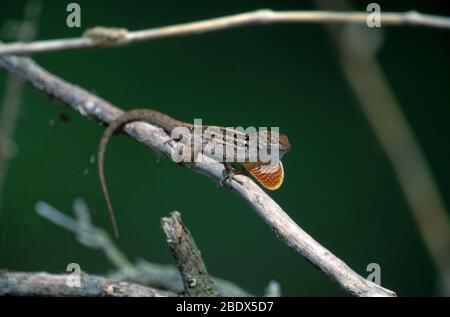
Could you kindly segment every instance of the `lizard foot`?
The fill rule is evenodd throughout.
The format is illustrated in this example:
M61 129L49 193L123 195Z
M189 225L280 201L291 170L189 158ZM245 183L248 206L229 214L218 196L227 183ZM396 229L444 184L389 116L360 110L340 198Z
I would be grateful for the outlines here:
M230 183L234 180L235 181L241 185L243 185L243 182L235 177L237 175L241 173L237 173L235 169L230 165L226 163L224 165L226 174L224 178L220 181L220 185L223 186L225 186L225 184L228 180Z
M179 142L183 139L180 137L178 138L170 138L170 139L163 142L164 145L166 145L171 142L173 141L178 142Z

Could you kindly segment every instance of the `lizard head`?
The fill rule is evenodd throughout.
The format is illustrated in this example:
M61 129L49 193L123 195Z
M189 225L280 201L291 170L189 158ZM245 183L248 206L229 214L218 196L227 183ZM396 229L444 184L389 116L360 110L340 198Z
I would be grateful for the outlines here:
M290 143L288 139L287 135L279 133L279 149L280 153L279 154L281 159L284 155L285 154L290 151L291 147Z
M291 148L291 146L287 136L278 132L269 131L265 130L260 130L257 135L258 139L258 152L262 147L270 156L272 153L272 151L276 151L277 159L281 159ZM274 157L270 157L271 161ZM260 157L258 157L259 162Z

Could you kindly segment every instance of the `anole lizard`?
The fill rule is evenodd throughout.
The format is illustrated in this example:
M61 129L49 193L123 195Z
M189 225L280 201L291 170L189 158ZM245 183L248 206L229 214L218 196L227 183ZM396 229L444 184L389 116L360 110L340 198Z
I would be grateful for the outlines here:
M149 109L135 109L124 113L116 119L112 121L104 132L99 145L97 156L98 171L101 185L104 197L108 210L113 229L116 237L118 237L118 230L104 174L104 158L107 145L111 137L127 123L137 121L143 121L159 127L170 135L175 128L182 127L195 134L195 125L177 120L163 113ZM244 162L237 162L267 189L272 190L278 189L282 184L284 177L284 172L282 162L278 161L270 163L263 163L259 158L258 154L254 155L249 149L249 135L243 135L241 131L215 126L202 126L202 132L206 129L216 135L226 135L227 132L235 136L239 135L243 138L233 140L231 144L235 149L243 151L247 159L252 156L256 159ZM229 139L213 137L209 134L203 138L201 145L201 151L208 145L221 146L230 145ZM286 135L279 133L277 148L279 151L279 160L291 147ZM224 159L220 159L224 163L227 170L227 178L231 180L232 176L230 164ZM272 139L267 137L267 146L271 145ZM217 156L212 158L217 160Z

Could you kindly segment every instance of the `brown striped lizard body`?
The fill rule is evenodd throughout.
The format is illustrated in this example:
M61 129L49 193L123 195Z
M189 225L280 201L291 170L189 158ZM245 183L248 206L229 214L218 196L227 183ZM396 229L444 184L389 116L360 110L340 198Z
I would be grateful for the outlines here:
M270 190L278 189L282 184L284 177L284 170L281 161L277 161L273 164L263 163L258 155L257 151L251 151L249 145L250 136L239 131L233 129L215 126L202 126L202 132L207 132L201 142L201 150L203 150L208 146L230 146L244 154L247 161L237 162L266 188ZM175 128L183 128L188 130L195 135L195 125L177 120L165 114L155 110L149 109L134 109L124 113L110 123L104 132L99 145L97 156L97 160L99 177L104 197L109 213L115 236L118 237L118 230L104 174L104 158L107 145L112 136L119 131L128 123L138 121L142 121L161 128L170 136ZM277 138L279 154L279 160L291 148L287 136L280 133ZM231 170L228 162L220 156L216 155L206 155L213 156L213 159L223 162L229 174L226 178L232 179ZM272 139L268 137L266 132L264 139L260 137L259 146L262 143L270 145ZM230 141L230 139L217 137L219 135L226 135L227 133L232 135L235 138Z

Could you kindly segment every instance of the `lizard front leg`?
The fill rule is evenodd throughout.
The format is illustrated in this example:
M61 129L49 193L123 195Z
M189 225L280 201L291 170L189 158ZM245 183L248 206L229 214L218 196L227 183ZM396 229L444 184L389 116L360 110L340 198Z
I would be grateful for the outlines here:
M225 172L225 177L220 181L220 185L223 186L224 186L226 181L229 180L230 184L232 180L233 180L240 184L241 185L243 185L243 182L235 177L237 175L241 175L245 174L241 171L242 172L238 172L230 163L224 162Z
M173 141L179 143L177 142L181 142L183 140L182 136L179 136L175 137L169 137L171 138L163 142L164 145L166 145L171 142Z

